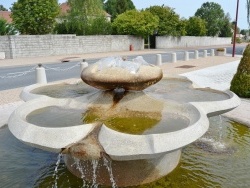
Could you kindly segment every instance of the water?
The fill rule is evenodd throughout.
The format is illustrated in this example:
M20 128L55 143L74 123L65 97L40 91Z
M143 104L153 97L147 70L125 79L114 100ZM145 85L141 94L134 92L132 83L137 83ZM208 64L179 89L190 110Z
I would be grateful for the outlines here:
M218 133L219 127L219 117L210 119L210 128L204 137L211 140L212 144L217 142L225 146L225 148L232 148L234 152L224 153L210 151L200 147L195 143L191 144L184 148L180 163L174 171L168 175L152 183L136 187L139 188L164 188L168 187L179 188L185 187L190 188L195 188L199 187L212 188L216 187L223 188L246 188L250 187L249 168L250 170L250 129L237 123L232 122L222 117L222 133L221 142L218 141L219 137ZM55 186L55 179L53 175L55 171L56 162L58 161L58 154L48 152L33 148L26 145L17 140L10 132L7 127L3 127L0 131L0 176L1 188L23 187L46 188ZM72 175L61 161L57 169L57 186L61 188L78 188L83 187L83 180ZM91 187L92 182L86 182L86 186ZM98 186L102 188L103 186Z
M163 78L161 81L144 90L147 94L156 98L162 99L168 99L180 102L200 102L204 101L205 98L207 102L208 101L218 101L228 99L230 98L229 95L219 91L210 89L206 89L200 88L194 89L192 85L192 82L184 80L167 78Z
M55 180L55 182L53 188L57 188L58 173L58 169L61 161L62 154L60 153L59 152L57 159L56 165L53 176Z
M97 174L98 160L92 160L93 173L92 182L92 186L90 186L94 188L98 187L97 183L96 182Z
M90 86L89 86L81 81L80 83L74 84L65 84L67 83L61 84L63 83L58 84L48 85L32 90L31 93L41 95L45 95L54 98L73 98L80 97L86 94L94 92L97 92L98 90Z
M205 97L207 101L215 101L229 99L230 97L226 94L219 91L202 89L193 89L192 82L186 80L169 78L164 78L164 79L144 90L148 94L157 98L164 99L168 99L177 101L182 102L196 102L203 101ZM31 91L32 93L42 95L46 95L55 98L74 98L83 96L83 95L97 92L98 90L82 82L75 84L57 84L40 87Z
M108 171L110 176L110 180L112 185L112 188L116 188L117 186L115 181L114 178L111 166L112 161L108 159L108 158L104 156L103 159L104 164L106 167Z
M83 113L85 109L78 109L66 108L55 106L49 106L34 111L27 115L26 120L28 122L38 126L45 127L66 127L78 125L85 123L92 123L101 120L104 124L110 128L121 132L133 134L150 134L166 132L171 132L183 129L187 127L190 122L188 118L180 114L168 113L161 114L159 119L149 118L147 116L148 114L143 115L143 112L137 112L131 110L133 117L122 117L124 111L118 111L122 113L116 114L117 117L108 116L104 119L102 114L102 118L98 117L94 114L96 110L93 112Z
M66 127L83 124L82 123L82 115L83 109L78 109L66 108L55 106L47 106L49 107L42 108L34 111L27 115L26 119L27 121L28 122L38 126L45 127Z

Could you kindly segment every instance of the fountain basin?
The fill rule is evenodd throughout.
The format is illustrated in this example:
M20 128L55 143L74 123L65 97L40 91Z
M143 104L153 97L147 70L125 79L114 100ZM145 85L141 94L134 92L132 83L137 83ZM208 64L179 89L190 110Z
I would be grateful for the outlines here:
M166 77L155 85L149 87L143 92L129 92L120 98L114 103L114 95L107 91L87 90L90 92L84 92L83 96L74 95L74 99L63 95L64 98L50 96L44 96L44 94L34 93L34 90L49 85L34 85L25 88L21 95L27 102L14 111L9 120L9 128L13 135L23 142L35 147L54 152L59 152L70 145L77 143L89 135L97 125L94 121L90 123L74 124L71 126L58 127L42 126L29 122L29 115L44 108L53 106L59 108L74 109L80 110L84 113L90 109L94 109L94 116L98 117L98 122L103 113L106 118L103 121L97 139L99 143L112 163L112 168L114 172L114 177L119 186L137 185L153 181L171 172L178 164L180 157L182 148L200 138L207 130L209 125L207 116L212 116L220 114L230 110L238 106L240 102L239 98L232 92L222 92L205 88L200 89L193 86L191 81L183 77L175 76ZM159 131L154 132L158 125L158 121L151 127L141 131L141 134L133 134L114 129L108 125L106 119L113 118L119 112L128 119L132 117L129 115L139 111L142 117L146 114L156 114L156 119L159 117L164 117L171 113L188 120L187 126L171 131ZM70 171L77 176L82 177L78 167L74 166L73 157L70 155L65 155L65 161L67 166ZM106 185L111 183L107 177L107 173L101 166L99 174L97 177L97 183ZM169 82L174 87L176 83L184 83L178 89L169 91L164 85ZM89 164L89 160L81 160L80 163L84 166ZM204 97L208 101L204 101L203 93L209 93L210 98ZM186 91L184 98L179 97L179 92ZM190 93L193 95L189 99L186 95ZM141 168L146 170L142 173L139 169ZM177 97L178 102L173 101ZM81 86L87 87L85 83ZM131 114L126 112L131 110ZM55 84L50 86L54 88ZM101 165L102 158L99 162ZM108 113L112 109L111 114ZM86 178L89 179L87 173Z
M171 113L176 115L175 118L185 118L185 123L182 128L174 129L170 127L169 129L164 129L164 122L162 123L157 122L156 126L151 127L143 131L144 133L140 135L124 133L110 128L103 124L100 130L98 138L106 153L114 160L129 160L153 158L151 155L159 154L180 148L196 140L206 132L208 125L206 115L201 114L193 105L187 104L181 104L171 101L165 101L164 104L159 104L154 107L152 105L156 100L151 101L148 106L139 106L143 102L139 100L141 99L145 100L147 97L150 102L150 96L148 98L145 94L135 93L130 97L124 97L121 107L117 107L117 111L121 112L127 116L125 111L134 105L137 107L135 111L146 112L156 114L160 113L160 117ZM82 109L82 112L87 111L82 106L88 106L88 101L92 101L103 97L102 93L98 93L95 95L89 95L75 99L55 99L45 96L29 101L25 103L14 111L9 120L9 129L17 138L24 142L48 151L59 152L65 147L82 139L92 131L96 125L96 123L81 124L77 125L72 122L71 126L37 125L29 121L31 114L34 113L39 115L39 109L43 114L43 109L50 107L54 107L66 109ZM186 139L182 139L187 134L192 134L196 129L194 138L189 137ZM168 146L162 147L166 142L170 142ZM123 144L124 148L116 146ZM56 118L52 113L51 118ZM107 142L107 137L112 138ZM44 120L45 125L47 121L49 120ZM104 108L99 110L107 110ZM175 109L175 113L171 111ZM175 137L179 137L179 139L175 139ZM162 140L161 143L157 141ZM45 137L47 139L41 139Z

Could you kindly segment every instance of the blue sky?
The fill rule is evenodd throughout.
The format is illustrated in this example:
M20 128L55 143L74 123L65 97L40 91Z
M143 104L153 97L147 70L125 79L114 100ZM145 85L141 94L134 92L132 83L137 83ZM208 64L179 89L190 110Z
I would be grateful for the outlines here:
M181 16L179 17L189 18L189 17L194 15L197 9L201 7L201 5L205 2L215 2L221 5L221 6L225 13L229 13L232 20L236 19L236 10L237 0L213 0L215 1L207 0L193 0L189 1L181 0L132 0L137 9L140 9L149 7L155 5L161 5L163 4L172 8L174 8L175 12ZM240 0L239 6L238 23L238 27L240 27L240 29L247 29L248 27L247 21L246 0ZM11 4L17 0L0 0L0 4L7 8L11 7ZM65 2L65 0L59 0L60 3Z

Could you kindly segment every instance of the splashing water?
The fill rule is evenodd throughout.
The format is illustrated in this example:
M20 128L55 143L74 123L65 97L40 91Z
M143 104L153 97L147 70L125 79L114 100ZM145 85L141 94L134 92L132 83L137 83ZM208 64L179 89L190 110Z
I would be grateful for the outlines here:
M119 67L125 69L130 72L130 73L135 74L139 71L141 65L149 65L143 58L142 56L138 56L130 61L125 60L120 57L112 57L104 58L102 59L97 62L98 66L98 70L101 71L107 68L114 67Z
M96 175L98 164L98 160L92 160L93 172L92 186L90 187L97 188L98 186L98 184L96 182L97 175Z
M76 165L76 169L79 170L80 174L81 172L81 178L83 182L83 186L81 187L86 187L85 175L84 172L83 168L80 163L80 160L76 158L74 158L75 163L71 165Z
M117 188L117 186L115 182L111 166L111 162L113 161L109 160L108 159L108 158L104 156L103 155L103 160L104 164L106 167L108 171L110 176L110 180L112 184L112 188Z
M58 157L57 158L56 166L53 174L53 178L55 178L54 183L54 184L53 188L57 188L58 173L58 170L61 160L63 154L59 153Z
M222 140L223 132L222 127L223 129L222 124L222 119L220 114L219 116L219 132L218 130L219 134L219 140L217 141L221 142Z

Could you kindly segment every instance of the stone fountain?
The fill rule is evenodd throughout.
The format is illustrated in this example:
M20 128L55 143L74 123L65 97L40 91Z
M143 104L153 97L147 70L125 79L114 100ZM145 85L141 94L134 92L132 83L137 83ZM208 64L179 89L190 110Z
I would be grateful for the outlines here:
M195 141L205 133L209 126L208 117L215 116L231 110L241 104L239 99L233 92L223 92L207 88L198 88L189 80L185 77L169 75L164 75L159 67L147 63L140 56L130 61L125 61L121 57L105 58L82 70L81 77L84 82L77 80L73 83L45 84L37 84L26 87L21 94L21 98L27 102L22 105L13 112L9 120L9 128L13 135L21 141L34 147L53 152L63 153L67 168L75 175L88 181L93 181L93 176L96 184L117 186L122 187L143 184L154 181L171 172L179 163L182 148ZM93 171L93 164L95 160L96 172ZM110 167L107 169L107 160Z

